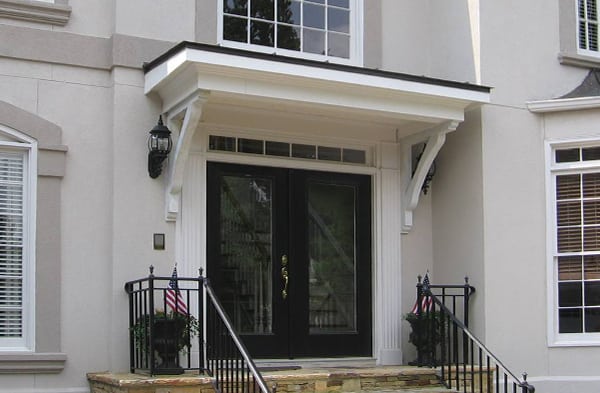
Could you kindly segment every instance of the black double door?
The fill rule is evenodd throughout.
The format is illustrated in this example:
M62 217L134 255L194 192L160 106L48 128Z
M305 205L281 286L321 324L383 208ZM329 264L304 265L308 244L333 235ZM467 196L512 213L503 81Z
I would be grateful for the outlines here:
M234 326L252 355L259 358L281 358L347 356L369 356L371 352L371 182L370 176L240 165L208 163L207 200L207 274Z

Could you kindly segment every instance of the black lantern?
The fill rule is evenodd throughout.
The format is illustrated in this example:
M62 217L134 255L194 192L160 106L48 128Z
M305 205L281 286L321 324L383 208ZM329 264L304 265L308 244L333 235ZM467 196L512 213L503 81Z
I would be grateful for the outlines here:
M149 151L148 156L148 166L149 176L152 178L156 178L162 173L162 164L169 154L172 147L171 132L163 123L161 115L159 118L157 125L150 131L150 135L148 139L148 147Z

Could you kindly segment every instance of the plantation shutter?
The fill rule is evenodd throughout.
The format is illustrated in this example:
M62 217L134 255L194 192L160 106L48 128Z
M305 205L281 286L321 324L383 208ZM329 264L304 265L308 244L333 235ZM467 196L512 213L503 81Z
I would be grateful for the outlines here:
M566 253L590 251L600 251L600 173L588 173L580 174L559 175L556 179L557 219L558 234L557 239L558 253Z
M599 50L598 39L598 19L597 0L578 0L578 32L579 48L584 50L597 51Z
M7 338L23 338L23 288L24 278L23 259L24 251L23 233L24 211L23 207L24 195L24 174L25 154L2 152L0 156L0 339Z

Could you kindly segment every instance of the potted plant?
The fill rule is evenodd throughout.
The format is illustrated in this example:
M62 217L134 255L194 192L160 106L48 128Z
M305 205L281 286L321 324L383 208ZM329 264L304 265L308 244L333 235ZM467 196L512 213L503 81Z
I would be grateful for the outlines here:
M439 311L420 314L411 312L405 315L404 319L408 321L411 326L411 331L409 335L409 342L416 346L417 352L417 359L408 363L411 365L424 366L422 365L437 366L436 356L438 347L441 342L443 332L444 320L443 316Z
M137 321L131 328L136 348L140 350L145 356L149 356L150 344L150 338L152 335L152 346L162 362L156 366L155 372L161 374L179 374L183 373L183 369L178 365L177 357L182 350L190 347L192 338L199 335L199 322L194 316L186 314L176 313L172 311L166 313L160 309L154 312L152 329L150 326L150 315L146 314L140 317Z

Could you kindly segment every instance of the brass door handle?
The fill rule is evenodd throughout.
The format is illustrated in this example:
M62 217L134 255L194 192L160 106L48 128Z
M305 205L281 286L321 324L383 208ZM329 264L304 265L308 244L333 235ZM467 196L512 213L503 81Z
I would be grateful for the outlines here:
M284 286L282 290L282 297L284 300L287 298L288 292L287 292L289 280L288 266L288 262L287 255L283 255L281 259L281 264L282 266L281 271L281 275L284 282Z

